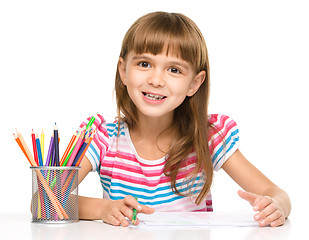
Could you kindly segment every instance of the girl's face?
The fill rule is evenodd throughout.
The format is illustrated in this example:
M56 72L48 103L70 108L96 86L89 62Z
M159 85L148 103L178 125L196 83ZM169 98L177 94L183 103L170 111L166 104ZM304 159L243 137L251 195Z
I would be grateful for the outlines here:
M133 51L130 51L125 60L120 57L118 66L120 75L123 83L127 88L128 93L131 99L134 103L139 111L139 115L144 115L150 117L160 117L165 116L170 117L173 115L173 111L182 103L187 96L193 96L205 79L205 71L196 74L191 63L187 62L180 58L164 54L160 54L154 55L150 53L137 54Z

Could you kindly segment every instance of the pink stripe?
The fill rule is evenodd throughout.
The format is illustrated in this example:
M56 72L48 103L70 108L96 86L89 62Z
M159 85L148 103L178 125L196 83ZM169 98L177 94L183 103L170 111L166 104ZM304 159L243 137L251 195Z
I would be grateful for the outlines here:
M143 163L138 161L134 154L132 154L124 152L119 151L115 152L113 151L109 151L106 153L106 157L114 158L117 157L121 159L123 159L134 162L134 163L138 163L140 166L145 167L150 166L150 165L146 164ZM152 165L151 166L151 167L164 166L165 162L163 162L161 163ZM121 149L121 146L119 146L119 149Z
M100 151L100 153L103 149L103 145L100 144L98 138L97 139L96 134L93 139L93 141Z
M123 173L119 173L117 172L117 168L113 168L112 171L101 168L100 173L101 175L109 177L112 179L115 179L124 181L128 184L132 183L133 184L137 184L144 185L150 187L155 187L159 184L168 183L170 183L170 178L166 176L162 173L162 174L159 179L153 180L149 180L142 177L144 176L138 177L132 176L132 172L128 172L128 174ZM186 180L187 174L187 172L182 172L177 175L176 181L179 181Z
M97 133L99 132L96 132L94 138L95 139L97 140L96 143L97 146L100 147L98 146L103 144L106 148L107 150L109 146L109 145L105 138L104 138Z
M228 121L229 117L225 115L221 115L219 122L220 123L217 123L216 127L221 130L222 128L223 130L226 121L227 119Z
M112 161L114 162L104 161L103 165L101 166L106 167L107 167L115 169L116 172L118 170L116 169L124 170L133 173L142 174L146 177L152 177L161 176L163 172L163 169L157 170L151 170L147 171L143 170L140 166L135 166L127 164L120 162Z
M132 154L122 152L118 151L116 152L112 151L108 151L106 154L106 157L114 158L117 157L121 159L123 159L128 160L133 162L137 162L137 161L136 157ZM119 148L121 148L120 145Z
M82 128L88 124L84 121L80 124L80 128Z
M115 155L117 154L121 159L125 159L131 161L132 163L139 164L139 166L133 165L129 163L124 163L120 161L115 161L114 158L114 154L109 154L111 153L110 151L106 153L106 157L111 157L112 159L111 160L105 159L103 163L102 161L102 166L116 169L120 169L140 174L144 174L147 177L151 177L160 176L163 172L163 168L162 168L158 170L148 170L142 169L142 164L138 162L134 155L129 156L129 154L125 154L126 158L120 156L122 155L115 153ZM179 176L183 175L187 175L186 176L194 170L196 161L196 156L191 156L193 157L188 158L186 162L184 163L180 169L180 174ZM159 164L162 165L164 164Z
M109 177L114 180L121 180L127 182L128 185L135 184L143 185L149 187L156 187L160 184L166 183L170 182L169 178L165 176L162 176L160 179L156 180L149 180L141 178L130 176L132 175L126 175L124 174L111 171L109 171L101 169L100 174Z
M221 134L221 136L219 135L214 139L212 145L214 150L219 144L223 144L224 142L222 140L222 136L225 139L227 135L227 134L232 128L236 126L236 121L235 123L232 119L230 122L228 122L224 130Z
M103 135L104 133L104 136L108 138L109 137L108 132L105 126L99 125L97 129L98 129L98 131L102 133Z
M106 167L115 169L116 172L117 170L118 169L127 171L130 173L135 173L144 175L146 177L158 177L164 174L163 169L164 168L157 170L147 170L143 169L139 166L129 165L131 164L115 161L111 161L105 160L103 164L102 162L102 166L105 168ZM180 169L181 173L179 173L179 176L186 176L194 170L195 166L195 165L191 164L193 165L188 165L184 171L184 169Z
M206 212L207 208L205 206L205 208L194 210L191 212Z
M157 164L151 164L151 165L140 162L138 160L134 154L118 151L116 152L111 150L106 153L106 157L114 158L116 157L137 163L142 167L149 167L149 166L153 167L164 166L165 164L165 162L161 162ZM183 162L181 167L186 167L188 166L196 163L196 156L194 153L194 155L186 159L187 160ZM121 149L121 146L118 147Z

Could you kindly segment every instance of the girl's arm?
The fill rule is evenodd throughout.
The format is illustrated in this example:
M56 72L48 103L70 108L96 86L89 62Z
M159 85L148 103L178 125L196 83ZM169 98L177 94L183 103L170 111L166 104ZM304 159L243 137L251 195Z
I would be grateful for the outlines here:
M290 215L291 205L290 200L286 192L285 192L273 183L246 159L238 149L223 165L222 167L225 171L239 186L243 188L246 192L240 190L238 193L240 197L248 201L252 205L254 210L259 212L254 217L256 221L259 221L260 226L279 226L285 223L285 219Z
M79 202L79 219L94 220L102 220L108 223L113 225L117 225L128 226L129 224L126 218L132 219L133 215L133 208L137 209L138 212L141 213L149 214L154 212L154 210L144 205L139 204L137 200L132 196L127 196L121 200L111 200L98 198L94 198L79 196L78 200ZM81 168L79 171L79 183L85 178L87 174L91 171L92 167L90 162L87 157L84 157L81 164ZM140 222L137 218L136 225Z

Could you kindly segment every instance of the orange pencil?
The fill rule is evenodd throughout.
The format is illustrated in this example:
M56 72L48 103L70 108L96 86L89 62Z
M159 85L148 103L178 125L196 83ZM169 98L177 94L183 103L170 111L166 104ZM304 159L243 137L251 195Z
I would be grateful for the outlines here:
M66 218L67 220L69 217L63 208L54 194L47 183L42 174L39 170L35 170L39 179L43 186L55 209L60 219ZM33 157L22 136L18 130L16 129L18 140L15 141L19 144L17 145L21 144L21 150L26 153L26 156L28 160L32 166L37 166L36 162L35 162Z
M72 137L62 157L60 163L61 167L63 165L64 161L66 158L76 138L78 131L76 131L76 132Z
M21 143L19 138L17 138L19 137L14 134L16 133L13 133L14 138L17 143L21 149L31 165L31 162L22 144Z
M25 141L22 136L20 132L16 129L16 133L19 140L25 151L27 156L28 156L27 158L29 161L32 167L33 166L37 166L36 162L35 162L33 157L30 151L25 142Z

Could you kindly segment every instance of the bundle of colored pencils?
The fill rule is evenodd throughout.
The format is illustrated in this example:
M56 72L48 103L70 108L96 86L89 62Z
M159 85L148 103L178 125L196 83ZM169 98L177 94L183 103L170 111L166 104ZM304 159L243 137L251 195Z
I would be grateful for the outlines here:
M66 167L79 166L92 140L96 130L91 127L95 119L93 116L87 126L80 129L73 135L61 159L59 157L59 135L56 123L54 129L50 142L46 159L44 160L44 140L45 136L42 129L41 139L38 138L38 134L35 134L33 130L31 135L33 148L33 156L21 134L16 128L16 133L13 134L16 142L28 160L31 166L36 167ZM67 198L63 198L64 194L70 192L70 185L73 180L74 176L73 172L60 176L63 184L56 184L56 178L51 177L49 173L35 169L34 169L37 175L38 181L38 185L42 187L45 191L39 188L38 196L40 196L39 201L43 202L46 196L47 195L57 214L60 220L68 219L69 217L63 207L65 206ZM39 203L39 208L41 205L44 209L44 204ZM60 170L60 175L64 172Z
M87 126L80 129L73 135L61 159L59 159L59 142L60 140L57 126L55 123L54 131L50 141L49 147L46 159L44 162L44 141L45 135L42 129L41 138L40 140L37 133L36 135L33 130L31 135L32 139L33 150L34 158L29 150L20 132L16 128L16 133L17 134L13 133L15 139L18 144L31 165L32 166L79 166L94 136L95 130L91 127L95 119L96 118L92 117Z

